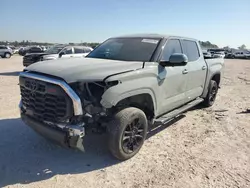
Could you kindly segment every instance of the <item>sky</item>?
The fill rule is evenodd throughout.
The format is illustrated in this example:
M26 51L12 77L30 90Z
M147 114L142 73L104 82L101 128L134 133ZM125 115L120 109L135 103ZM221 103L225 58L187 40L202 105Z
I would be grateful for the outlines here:
M226 46L237 47L244 44L250 49L250 0L149 0L60 0L2 0L0 3L0 16L1 20L0 31L0 40L16 41L27 40L42 42L64 43L73 42L101 42L110 37L129 34L148 33L155 33L171 35L177 35L195 38L204 41L209 41L222 47Z

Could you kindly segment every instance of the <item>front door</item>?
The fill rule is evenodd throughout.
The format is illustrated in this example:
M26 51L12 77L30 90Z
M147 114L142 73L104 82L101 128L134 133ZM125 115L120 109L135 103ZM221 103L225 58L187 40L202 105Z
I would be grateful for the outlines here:
M186 101L184 102L188 102L202 95L204 89L207 71L207 65L202 55L200 54L201 50L200 51L196 41L186 40L181 40L184 53L185 54L187 55L188 59L187 69L188 71L187 76L188 74L187 81L187 85L186 90L187 88L186 95Z
M63 50L64 54L60 57L63 58L68 58L73 57L73 51L72 47L67 47Z
M187 79L187 65L185 66L167 67L163 67L159 64L158 71L158 82L160 93L160 98L158 106L159 108L159 114L163 114L172 110L184 104L185 98L186 87ZM162 54L160 60L168 61L171 55L175 53L183 53L181 46L180 40L176 39L169 39L166 44L162 52Z

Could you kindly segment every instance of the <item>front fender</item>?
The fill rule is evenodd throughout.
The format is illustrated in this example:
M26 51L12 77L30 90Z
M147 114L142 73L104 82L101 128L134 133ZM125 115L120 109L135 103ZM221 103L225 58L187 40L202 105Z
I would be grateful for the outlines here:
M100 102L102 106L106 108L110 108L113 106L114 106L120 101L129 97L138 95L143 94L148 94L151 96L153 103L154 109L156 112L157 106L155 94L151 88L143 88L126 91L122 91L122 89L118 87L113 87L111 88L110 88L103 94L101 102Z

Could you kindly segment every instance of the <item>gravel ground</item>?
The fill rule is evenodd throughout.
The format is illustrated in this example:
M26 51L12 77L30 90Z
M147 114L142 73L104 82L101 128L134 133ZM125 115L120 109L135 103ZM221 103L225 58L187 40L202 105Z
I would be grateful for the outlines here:
M20 99L18 84L18 72L23 69L21 57L15 56L10 59L0 59L0 134L0 187L84 187L92 188L97 187L182 187L240 187L245 188L250 186L250 114L247 110L250 106L250 60L225 60L226 65L221 88L214 107L204 109L193 109L178 119L151 131L141 151L133 158L124 162L117 161L108 153L105 135L93 135L86 140L87 148L87 153L64 149L50 143L35 133L21 122L17 106Z

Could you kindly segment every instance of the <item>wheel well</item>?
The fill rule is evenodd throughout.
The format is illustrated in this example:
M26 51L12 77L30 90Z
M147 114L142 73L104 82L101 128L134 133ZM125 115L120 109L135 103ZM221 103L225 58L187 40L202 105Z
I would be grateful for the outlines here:
M148 119L150 119L154 118L154 106L152 98L150 94L141 94L133 96L124 99L118 102L116 106L115 105L116 110L120 110L128 107L135 107L140 109L144 112Z
M221 78L221 75L220 74L216 74L212 77L211 81L212 80L216 81L217 85L219 86Z
M11 53L10 52L6 52L5 51L4 56L7 54L9 54L11 57Z

